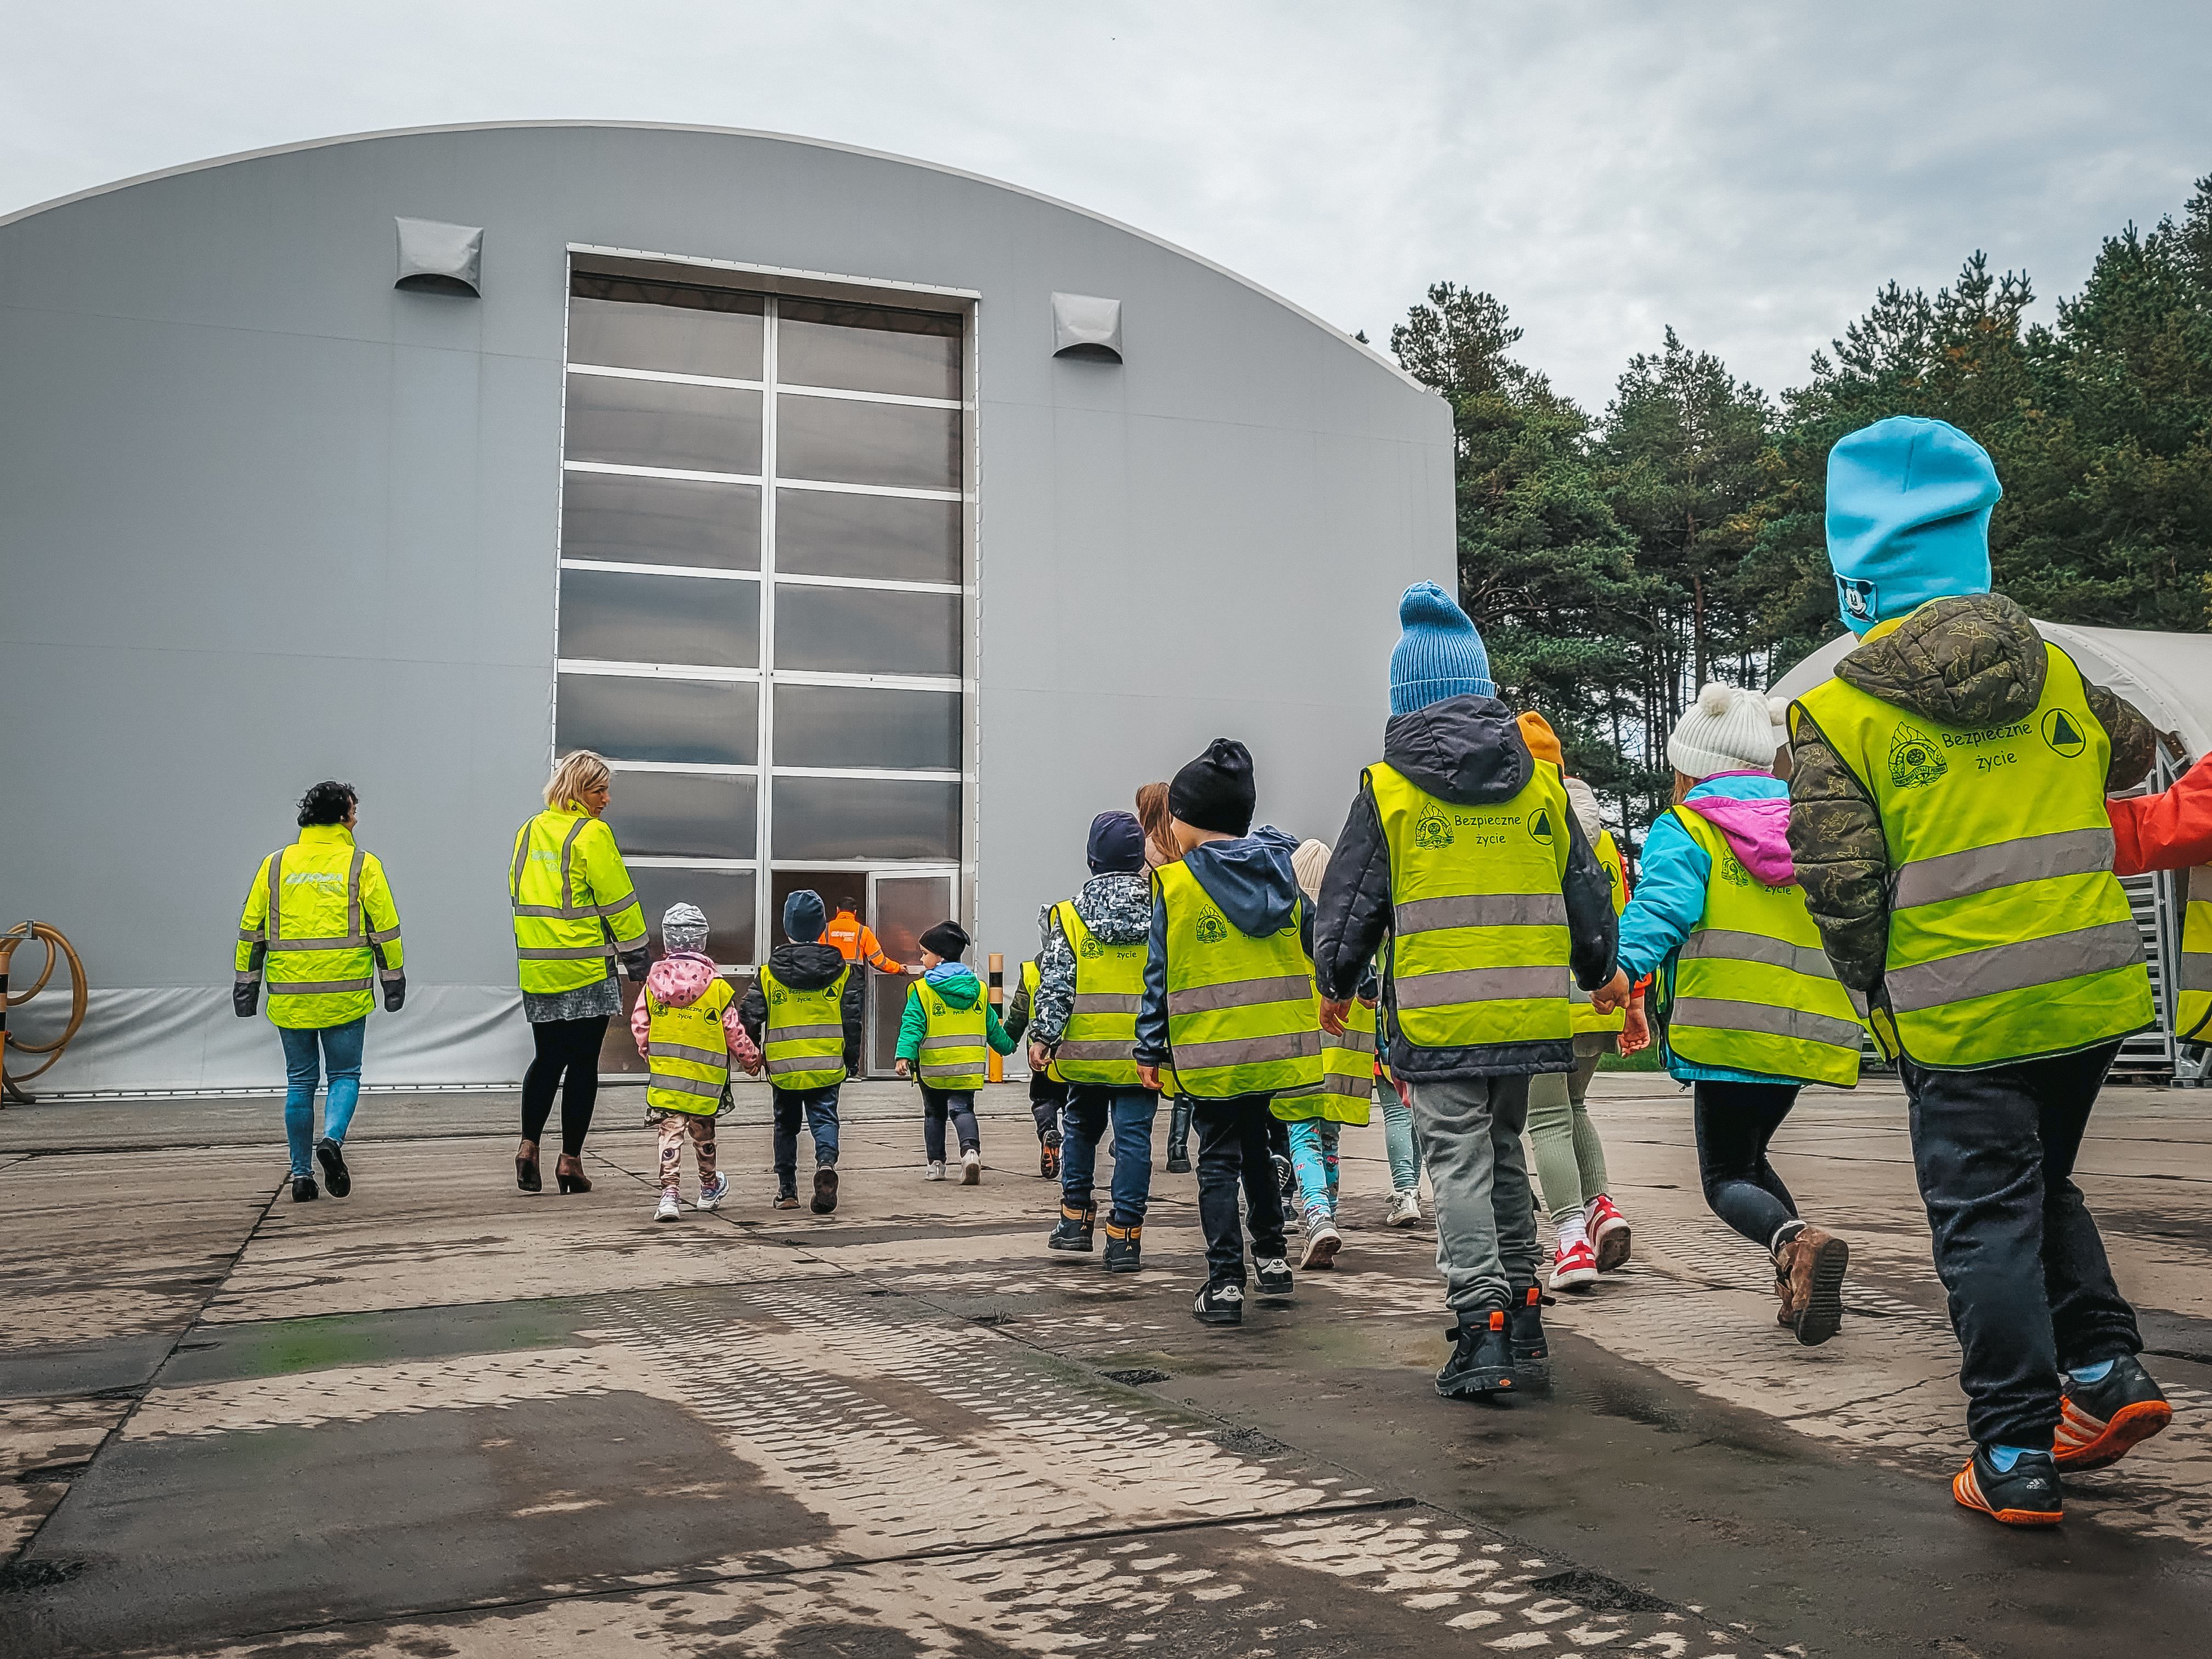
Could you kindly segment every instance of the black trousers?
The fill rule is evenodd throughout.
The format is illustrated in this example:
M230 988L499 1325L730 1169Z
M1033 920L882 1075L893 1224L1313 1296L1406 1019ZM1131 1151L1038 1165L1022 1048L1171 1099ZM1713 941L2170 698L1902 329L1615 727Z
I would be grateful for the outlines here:
M1701 1079L1693 1082L1693 1117L1702 1190L1711 1210L1741 1236L1771 1250L1778 1231L1798 1216L1794 1199L1767 1158L1767 1147L1801 1092L1797 1085Z
M2059 1372L2137 1352L2142 1346L2133 1311L2117 1289L2097 1227L2071 1175L2089 1114L2118 1042L2070 1054L1975 1071L1936 1071L1903 1061L1917 1175L1933 1234L1935 1265L1948 1294L1950 1316L1962 1350L1960 1383L1969 1397L1968 1430L1976 1443L2049 1447L2059 1414Z
M522 1137L533 1142L539 1140L557 1090L561 1098L562 1154L580 1156L593 1115L597 1092L599 1058L610 1017L603 1015L581 1018L543 1022L531 1024L536 1054L526 1070L522 1090Z
M1070 1085L1051 1079L1042 1073L1033 1073L1029 1087L1029 1101L1038 1138L1042 1142L1048 1133L1059 1128L1061 1111L1069 1097Z
M1211 1281L1245 1283L1244 1249L1238 1201L1240 1188L1249 1211L1254 1259L1261 1261L1285 1256L1285 1218L1281 1192L1271 1159L1271 1094L1253 1094L1225 1098L1194 1097L1193 1123L1199 1138L1196 1173L1200 1223L1206 1243L1209 1276Z

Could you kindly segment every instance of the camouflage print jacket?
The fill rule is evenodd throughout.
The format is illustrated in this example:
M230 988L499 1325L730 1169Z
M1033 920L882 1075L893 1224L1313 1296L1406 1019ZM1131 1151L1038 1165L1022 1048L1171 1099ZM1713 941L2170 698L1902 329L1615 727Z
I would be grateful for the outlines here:
M1930 720L1955 726L1986 727L2026 718L2041 699L2047 663L2041 638L2024 610L2002 595L1990 594L1944 599L1925 605L1881 639L1856 647L1837 663L1836 677L1864 693ZM1808 906L1840 981L1855 990L1871 992L1881 981L1887 953L1890 872L1881 820L1867 788L1808 720L1798 722L1791 746L1790 843ZM2147 775L2154 759L2154 729L2133 706L2105 688L2085 683L2087 705L2111 739L2107 792L2130 787Z

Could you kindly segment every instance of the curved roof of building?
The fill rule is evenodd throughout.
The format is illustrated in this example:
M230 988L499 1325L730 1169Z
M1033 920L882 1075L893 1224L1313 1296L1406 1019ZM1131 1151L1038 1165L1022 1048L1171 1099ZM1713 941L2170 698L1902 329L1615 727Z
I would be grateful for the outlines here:
M343 145L435 134L544 130L594 129L699 134L797 145L915 168L988 186L1073 214L1152 244L1241 285L1367 355L1409 385L1436 396L1434 390L1408 374L1390 356L1279 294L1218 263L1136 227L1046 193L978 173L916 158L799 135L695 124L575 119L439 124L331 136L229 154L148 173L59 197L0 216L0 228L80 202L156 181L249 161Z

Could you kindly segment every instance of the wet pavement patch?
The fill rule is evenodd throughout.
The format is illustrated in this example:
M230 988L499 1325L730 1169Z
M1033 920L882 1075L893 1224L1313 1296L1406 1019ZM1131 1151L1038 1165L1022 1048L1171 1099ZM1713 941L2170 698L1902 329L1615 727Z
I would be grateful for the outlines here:
M1108 1380L1129 1386L1135 1386L1165 1382L1172 1379L1169 1372L1150 1368L1128 1369L1101 1372Z
M1598 1573L1576 1569L1526 1581L1529 1589L1566 1599L1586 1609L1599 1612L1668 1612L1673 1606L1661 1598Z
M273 1376L344 1366L567 1346L575 1342L577 1328L589 1322L592 1298L562 1298L512 1304L473 1304L198 1327L198 1340L179 1346L159 1376L163 1389L252 1377Z

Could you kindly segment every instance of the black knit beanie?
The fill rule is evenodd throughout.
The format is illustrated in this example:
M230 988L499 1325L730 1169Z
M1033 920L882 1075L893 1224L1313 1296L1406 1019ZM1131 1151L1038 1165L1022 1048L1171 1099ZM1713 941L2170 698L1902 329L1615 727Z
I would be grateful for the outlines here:
M971 944L969 936L956 921L948 920L933 927L921 934L919 940L921 948L949 961L959 961Z
M1250 754L1244 745L1231 738L1217 738L1203 755L1183 766L1171 781L1169 805L1173 817L1193 827L1235 837L1249 833L1256 805Z

